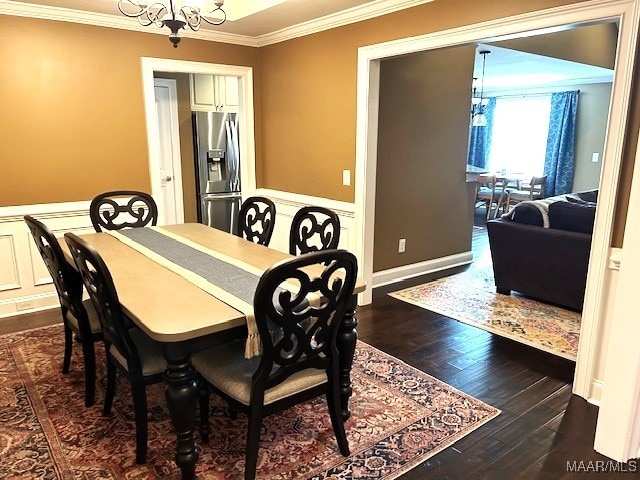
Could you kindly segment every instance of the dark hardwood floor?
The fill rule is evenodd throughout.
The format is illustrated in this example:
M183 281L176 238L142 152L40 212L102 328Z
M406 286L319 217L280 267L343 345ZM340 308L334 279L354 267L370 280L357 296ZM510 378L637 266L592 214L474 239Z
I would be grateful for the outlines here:
M568 466L581 461L585 467L608 459L592 450L598 408L571 394L575 363L492 334L388 296L387 292L432 280L436 275L430 275L375 290L373 304L358 309L360 339L453 386L502 410L500 415L451 446L400 477L404 480L444 479L501 480L524 479L560 479L581 478L590 474L571 472ZM3 320L3 333L59 321L59 310L48 311ZM474 233L474 254L486 254L488 245L484 228L475 228ZM636 477L637 473L602 473L596 478L611 479ZM481 214L476 226L483 227Z
M501 415L412 470L401 476L401 480L443 479L501 480L522 479L564 479L584 477L588 473L571 471L567 463L582 462L585 467L591 462L610 460L592 450L598 408L571 393L575 363L505 338L500 337L388 296L388 292L433 280L440 274L412 279L375 290L373 304L358 309L360 339L453 386L502 410ZM474 258L490 255L483 214L480 210L477 215L473 235ZM602 479L631 478L639 473L600 473ZM466 269L462 267L445 273L450 274ZM635 464L629 463L625 469L634 469Z

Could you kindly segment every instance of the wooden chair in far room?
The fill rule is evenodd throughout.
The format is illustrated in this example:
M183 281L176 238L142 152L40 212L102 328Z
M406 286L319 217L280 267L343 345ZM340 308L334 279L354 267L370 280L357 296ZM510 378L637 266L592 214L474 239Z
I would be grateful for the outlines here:
M211 387L232 404L249 414L245 461L245 480L255 479L262 418L322 394L326 395L330 417L340 453L345 456L350 455L341 411L337 338L338 331L352 295L356 279L357 265L354 255L344 250L327 250L306 254L279 262L264 273L259 281L254 298L255 318L263 348L261 358L248 360L244 358L244 341L237 341L197 353L192 358L192 364L207 386ZM208 394L201 397L201 436L204 442L208 442ZM307 269L314 265L318 270L310 277ZM289 292L291 282L299 288L296 292ZM271 330L282 330L282 335L272 335Z
M516 204L522 201L536 200L545 198L545 186L547 175L544 175L539 177L533 176L528 183L521 182L517 190L507 189L505 204L505 213L508 212L512 204Z
M276 214L275 203L266 197L254 196L246 199L243 203L240 209L238 223L238 235L249 241L262 245L268 246L273 233Z
M331 210L323 207L313 206L308 206L302 208L296 212L291 225L289 243L289 254L295 255L330 249L337 249L340 236L340 221L338 215Z
M490 175L480 174L476 186L476 191L475 208L477 208L484 205L486 209L486 219L488 220L492 209L495 204L495 210L494 217L495 219L499 210L506 198L506 190L501 182L498 182L495 175Z
M163 374L167 367L160 344L151 339L138 328L129 328L129 322L122 311L114 283L108 268L102 258L96 250L79 237L71 233L66 233L65 238L102 325L107 361L107 387L103 415L109 416L116 391L116 370L131 382L136 428L136 463L141 464L146 463L148 434L146 386L163 381Z
M83 354L85 378L85 406L92 406L95 401L96 368L94 342L102 340L102 329L91 300L82 301L83 290L82 281L79 273L67 263L57 239L46 225L31 216L27 215L24 219L30 231L39 252L52 278L59 299L62 315L65 342L62 372L69 373L74 333L81 344Z
M145 192L123 190L102 193L93 198L90 205L90 216L94 229L98 232L105 230L119 230L125 228L134 228L157 224L158 216L158 208L152 196Z

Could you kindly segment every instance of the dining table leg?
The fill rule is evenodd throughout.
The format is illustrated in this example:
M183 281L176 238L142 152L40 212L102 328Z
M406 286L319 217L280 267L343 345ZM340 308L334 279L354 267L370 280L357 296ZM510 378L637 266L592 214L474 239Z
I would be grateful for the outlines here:
M350 417L351 413L349 406L349 399L352 394L351 373L358 335L356 329L358 322L355 316L355 312L357 303L357 295L353 295L350 300L341 325L338 332L336 341L339 354L339 374L340 396L343 420L345 421Z
M190 362L190 355L178 344L168 344L163 345L168 368L165 373L164 378L166 383L165 398L177 439L175 462L182 472L182 480L196 480L195 468L199 455L199 450L194 438L196 407L198 396L197 385L195 379L195 372Z

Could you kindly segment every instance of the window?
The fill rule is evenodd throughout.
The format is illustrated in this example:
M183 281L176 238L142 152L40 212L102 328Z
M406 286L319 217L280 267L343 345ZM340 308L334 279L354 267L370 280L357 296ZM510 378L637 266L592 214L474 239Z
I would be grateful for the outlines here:
M493 120L493 127L489 160L489 170L493 172L504 171L515 173L521 173L526 176L539 176L543 174L549 123L551 94L525 97L497 97Z

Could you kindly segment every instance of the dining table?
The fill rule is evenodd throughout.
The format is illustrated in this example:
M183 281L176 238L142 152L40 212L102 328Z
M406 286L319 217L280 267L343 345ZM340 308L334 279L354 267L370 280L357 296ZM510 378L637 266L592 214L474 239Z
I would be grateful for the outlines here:
M247 313L236 308L223 296L202 288L165 262L145 247L140 249L115 231L79 235L95 249L105 262L112 276L123 311L137 327L152 339L161 343L167 366L164 376L166 403L177 440L174 460L179 469L183 480L195 480L199 449L194 438L195 423L198 394L194 370L190 362L191 355L206 348L247 336ZM235 235L198 223L187 223L157 227L144 227L178 242L214 256L219 260L240 266L258 276L274 264L293 256L283 252L253 243ZM366 288L362 277L358 277L356 286L338 333L340 399L344 421L350 417L349 400L352 393L351 372L357 337L357 321L355 314L358 294ZM59 239L67 260L75 268L74 263L64 239Z

